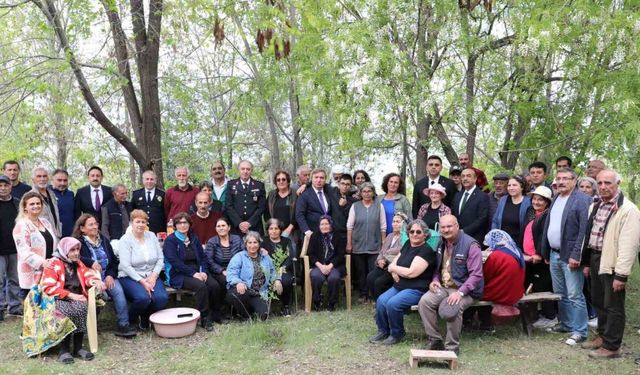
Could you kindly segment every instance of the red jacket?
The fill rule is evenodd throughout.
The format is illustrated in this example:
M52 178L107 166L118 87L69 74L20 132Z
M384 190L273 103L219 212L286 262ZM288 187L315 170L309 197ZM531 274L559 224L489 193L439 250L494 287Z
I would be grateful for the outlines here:
M44 269L41 283L44 291L47 295L56 297L63 299L69 295L70 291L65 288L65 266L63 261L57 258L52 258L52 267ZM87 297L87 287L91 287L100 281L94 270L87 268L79 259L77 262L77 273L81 283L83 296Z

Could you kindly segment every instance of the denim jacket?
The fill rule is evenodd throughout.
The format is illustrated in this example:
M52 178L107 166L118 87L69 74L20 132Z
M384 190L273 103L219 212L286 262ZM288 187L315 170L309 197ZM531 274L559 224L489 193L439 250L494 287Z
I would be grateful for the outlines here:
M244 283L249 288L251 287L254 274L253 262L249 256L247 251L242 251L232 257L227 268L227 289L230 289L234 287L239 283ZM267 300L267 294L270 284L278 278L275 268L271 259L268 255L257 254L260 259L260 264L265 275L265 284L260 287L260 294L263 299Z

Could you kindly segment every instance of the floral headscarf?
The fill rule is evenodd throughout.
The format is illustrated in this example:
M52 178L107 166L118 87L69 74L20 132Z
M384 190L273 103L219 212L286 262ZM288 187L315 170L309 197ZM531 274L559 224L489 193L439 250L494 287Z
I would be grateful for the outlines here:
M488 246L491 250L495 251L499 251L509 255L515 258L518 262L522 269L525 265L524 256L519 248L507 232L497 229L493 229L485 236L484 240L484 244Z
M68 254L72 248L76 246L80 246L81 244L79 240L75 238L71 237L63 237L59 242L57 246L57 250L53 254L53 256L58 258L68 263L73 263L68 258Z

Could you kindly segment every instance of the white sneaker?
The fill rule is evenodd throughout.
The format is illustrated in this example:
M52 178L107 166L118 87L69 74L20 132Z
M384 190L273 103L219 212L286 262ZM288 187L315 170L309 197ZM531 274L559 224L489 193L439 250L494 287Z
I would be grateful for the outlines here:
M544 329L551 328L557 325L558 324L558 320L557 318L551 319L553 320L549 319L542 317L532 324L533 327L537 329Z
M565 341L565 345L566 344L573 347L574 346L585 341L586 341L586 337L575 334L573 334Z
M592 328L597 328L598 324L598 318L596 317L591 319L588 322L588 326Z

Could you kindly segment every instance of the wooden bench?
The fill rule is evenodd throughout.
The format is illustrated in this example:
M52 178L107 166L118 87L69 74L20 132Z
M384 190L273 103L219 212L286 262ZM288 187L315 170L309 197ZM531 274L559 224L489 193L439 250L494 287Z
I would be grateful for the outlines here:
M524 332L529 336L531 336L533 332L533 323L530 318L529 314L527 314L526 308L528 304L549 301L558 301L561 299L561 295L550 292L538 292L525 295L517 302L517 306L520 311L520 315ZM489 301L484 301L480 300L473 304L472 307L491 306L494 304ZM418 311L418 305L413 305L410 311Z
M192 296L196 294L193 291L181 289L177 289L170 287L165 287L166 293L171 297L175 297L175 301L177 302L181 302L182 300L182 296L184 295L188 295Z
M444 361L448 362L450 370L456 370L458 366L458 358L455 352L451 351L441 350L443 351L434 350L430 350L410 349L410 368L417 368L419 361Z

